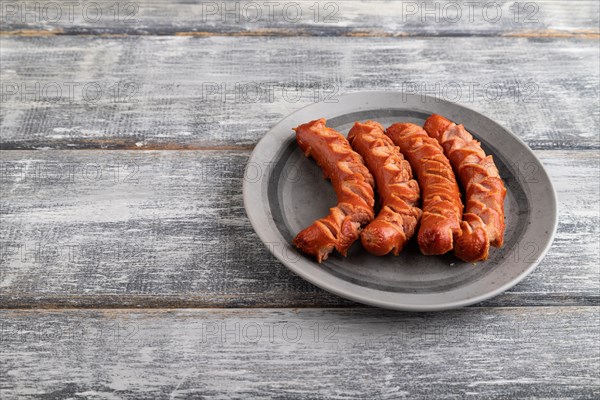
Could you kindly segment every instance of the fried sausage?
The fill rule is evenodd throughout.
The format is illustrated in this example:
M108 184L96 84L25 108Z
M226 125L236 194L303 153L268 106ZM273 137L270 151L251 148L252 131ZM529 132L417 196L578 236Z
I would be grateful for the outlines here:
M331 208L328 216L318 220L303 230L294 238L293 243L302 251L315 257L319 263L326 259L331 252L335 249L345 257L349 248L359 237L361 227L371 221L374 217L374 180L359 154L353 151L345 137L333 129L326 127L326 119L320 119L295 127L297 144L307 157L312 157L321 167L326 178L330 179L337 195L338 201L337 206Z
M487 259L490 246L499 247L503 246L503 240L505 227L504 218L504 201L506 193L506 189L491 155L487 157L480 144L462 125L457 125L443 117L435 114L427 119L424 128L429 135L440 143L451 163L466 193L466 207L461 226L462 234L455 239L455 254L464 261L473 262Z
M381 202L381 209L378 215L361 233L361 243L366 250L375 255L381 256L390 253L398 255L406 243L413 235L423 212L417 207L420 194L418 183L413 179L410 164L404 158L392 141L384 133L384 129L378 122L368 121L364 123L357 122L349 132L348 139L353 149L363 157L366 165L374 177Z
M423 213L417 239L421 252L426 255L438 255L446 253L453 249L454 237L461 233L460 225L463 207L459 189L452 168L441 147L435 139L430 138L422 128L416 125L407 123L397 123L387 128L386 133L399 148L415 172L422 192L422 207Z

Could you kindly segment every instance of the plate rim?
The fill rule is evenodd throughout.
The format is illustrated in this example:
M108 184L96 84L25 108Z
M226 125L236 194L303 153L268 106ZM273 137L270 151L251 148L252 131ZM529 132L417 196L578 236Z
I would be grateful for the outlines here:
M365 296L345 290L331 283L319 280L304 271L299 267L292 266L284 258L281 253L266 245L267 239L255 217L253 209L249 207L251 192L254 188L260 188L263 179L253 182L243 178L243 198L245 212L254 230L271 254L288 269L301 278L320 288L343 298L367 305L388 309L417 312L441 311L459 308L479 303L496 296L515 286L532 273L547 254L554 241L558 226L558 201L555 187L544 165L527 144L519 137L499 123L483 114L467 106L430 96L418 95L424 103L431 102L441 103L467 110L491 121L501 128L515 139L527 153L531 157L540 165L543 172L547 178L552 208L552 228L547 241L536 260L530 263L526 269L504 284L480 295L472 297L439 304L401 304ZM264 145L270 134L275 131L291 117L309 108L326 103L319 102L306 105L288 114L271 127L257 143L247 161L246 167L256 159L262 143ZM343 99L365 96L392 95L412 97L416 95L398 91L360 91L342 94L338 98L338 103Z

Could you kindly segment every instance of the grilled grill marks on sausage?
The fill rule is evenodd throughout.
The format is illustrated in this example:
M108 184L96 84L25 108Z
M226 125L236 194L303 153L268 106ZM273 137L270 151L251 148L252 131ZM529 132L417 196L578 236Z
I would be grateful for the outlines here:
M453 249L454 237L461 233L460 225L463 207L458 186L449 161L443 153L443 149L435 139L430 138L422 128L414 124L398 123L387 128L386 133L399 148L415 172L422 192L422 207L423 213L417 239L421 252L426 255L437 255L446 253Z
M345 257L350 246L359 238L361 227L371 221L374 217L374 180L359 154L353 151L345 137L333 129L326 127L326 119L320 119L299 126L295 129L297 143L307 157L312 157L323 170L325 177L331 180L338 199L338 205L330 209L329 215L316 221L311 225L303 230L294 238L293 243L302 251L315 257L320 263L335 249Z
M364 248L372 254L380 256L390 253L398 255L406 243L413 235L423 211L417 207L420 195L418 183L413 179L410 164L404 158L392 141L384 133L384 129L378 122L368 121L364 123L357 122L349 132L348 139L354 150L362 156L368 168L374 176L382 207L378 215L361 233L361 242Z
M506 189L495 165L492 156L487 156L480 145L462 125L456 125L446 118L434 114L426 121L424 128L430 136L439 142L450 161L466 193L466 207L461 226L462 234L455 239L455 254L464 261L474 262L487 259L490 245L496 247L502 247L505 227L504 218L504 201L506 193Z

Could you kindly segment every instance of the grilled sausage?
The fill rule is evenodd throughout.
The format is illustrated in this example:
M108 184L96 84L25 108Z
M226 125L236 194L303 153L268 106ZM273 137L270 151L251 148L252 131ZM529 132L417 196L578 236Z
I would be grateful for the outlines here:
M506 193L506 189L491 155L487 157L480 145L462 125L456 125L446 118L434 114L426 121L424 128L429 136L437 140L444 149L446 155L450 161L466 193L466 207L461 226L462 234L455 238L455 254L464 261L473 262L488 259L490 245L498 248L503 245L503 240L505 227L504 218L504 201Z
M384 129L378 122L368 121L364 123L357 122L349 132L348 139L354 150L362 156L368 168L374 176L382 207L378 215L361 233L361 242L364 248L372 254L380 256L391 253L397 256L414 233L422 212L418 207L420 193L418 184L413 178L410 165L404 158L392 141L384 133Z
M417 239L421 252L426 255L438 255L446 253L453 249L454 237L461 233L460 224L463 209L459 189L452 168L441 147L435 139L430 138L422 128L416 125L407 123L397 123L387 128L386 133L401 150L415 172L422 192L422 205L423 213Z
M333 129L326 127L326 119L320 119L295 127L297 143L307 157L312 157L321 167L326 178L330 179L337 195L338 201L337 206L331 208L328 216L318 220L303 230L294 238L293 243L302 251L315 257L319 263L326 259L331 252L335 249L345 257L349 248L359 237L361 227L371 221L374 217L374 180L359 154L353 151L346 138Z

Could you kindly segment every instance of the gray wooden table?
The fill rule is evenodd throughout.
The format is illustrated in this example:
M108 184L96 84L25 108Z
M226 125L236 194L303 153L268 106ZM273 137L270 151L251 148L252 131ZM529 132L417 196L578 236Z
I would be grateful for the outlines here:
M241 1L161 0L51 2L39 1L1 2L1 109L0 356L0 394L2 399L241 398L492 398L497 397L598 398L600 394L599 224L600 220L599 4L596 0L480 3L340 0L267 3ZM242 193L243 169L254 145L279 119L307 104L362 90L399 90L433 95L471 107L500 122L526 141L547 167L558 193L560 212L558 233L549 254L529 277L506 293L476 306L444 313L410 314L369 308L331 295L301 280L276 261L254 233L243 211Z

